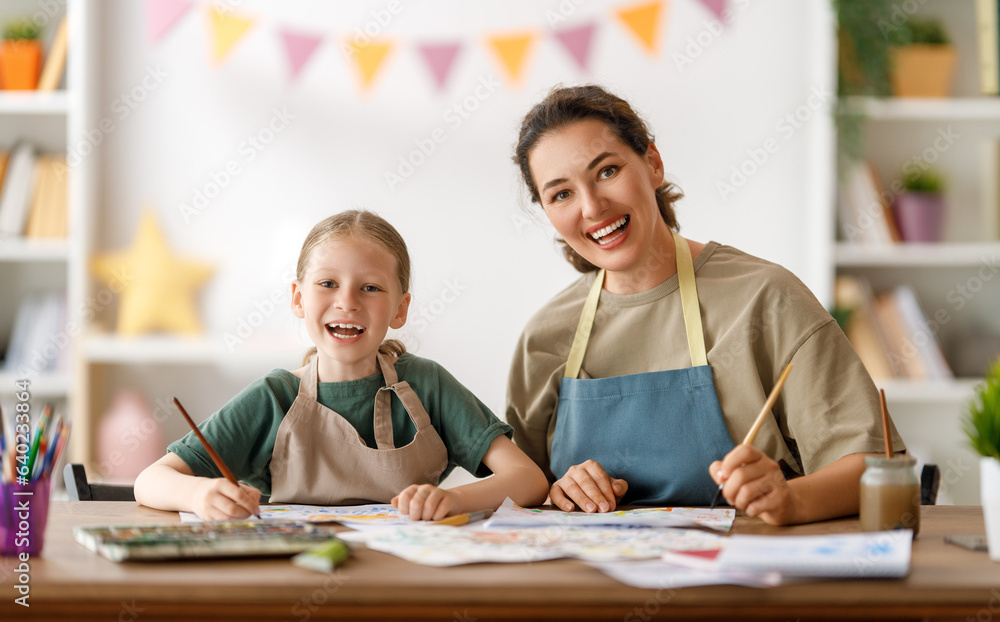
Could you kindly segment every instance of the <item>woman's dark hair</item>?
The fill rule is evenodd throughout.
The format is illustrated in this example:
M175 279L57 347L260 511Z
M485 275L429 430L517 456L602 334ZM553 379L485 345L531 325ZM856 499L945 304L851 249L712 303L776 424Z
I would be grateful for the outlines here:
M603 122L627 145L640 155L645 157L648 147L654 140L645 123L626 101L614 95L597 85L586 85L571 87L554 87L545 98L527 113L522 122L513 160L517 164L534 203L540 202L539 191L530 171L528 159L531 151L544 135L568 124L587 119L595 119ZM665 181L656 191L656 200L661 215L667 226L679 232L679 226L672 205L684 195L673 183ZM558 240L561 244L565 258L580 272L597 271L596 267L577 253L563 240Z

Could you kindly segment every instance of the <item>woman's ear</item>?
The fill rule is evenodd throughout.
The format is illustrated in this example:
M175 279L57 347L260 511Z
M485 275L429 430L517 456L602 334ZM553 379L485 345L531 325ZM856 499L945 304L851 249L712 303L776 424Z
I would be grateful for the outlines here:
M663 183L664 177L664 168L661 155L654 143L650 142L648 146L645 156L647 163L650 167L653 177L654 187L658 188Z
M397 313L390 322L390 328L397 329L401 328L405 323L407 318L408 309L411 299L411 293L404 293L397 309Z
M291 302L290 304L293 314L300 318L304 318L304 309L302 303L302 292L298 285L297 281L293 281L291 285Z

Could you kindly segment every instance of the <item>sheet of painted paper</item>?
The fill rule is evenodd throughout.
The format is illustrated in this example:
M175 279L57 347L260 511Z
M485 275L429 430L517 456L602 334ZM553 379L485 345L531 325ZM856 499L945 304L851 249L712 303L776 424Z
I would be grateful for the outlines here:
M334 521L358 529L372 526L413 525L414 523L389 504L370 504L350 506L319 506L295 504L260 505L262 520L303 521L321 522ZM181 522L202 522L195 514L181 511Z
M388 553L416 563L434 566L447 566L485 562L530 562L567 557L596 562L658 558L664 550L702 549L723 536L699 530L669 529L638 529L597 527L559 526L503 530L423 524L406 527L357 532L342 532L337 535L348 541L362 542L372 549Z
M781 574L774 572L763 573L696 570L654 560L636 561L592 562L591 565L609 576L625 584L635 587L650 589L670 590L676 588L710 585L730 584L754 587L770 587L781 584ZM663 598L667 598L668 591Z
M701 527L723 532L728 532L732 525L735 517L735 510L731 508L710 509L706 508L671 507L656 507L600 513L566 512L559 510L547 510L523 508L515 504L508 497L486 525L493 528L533 527L547 525L570 526L622 526L645 527Z

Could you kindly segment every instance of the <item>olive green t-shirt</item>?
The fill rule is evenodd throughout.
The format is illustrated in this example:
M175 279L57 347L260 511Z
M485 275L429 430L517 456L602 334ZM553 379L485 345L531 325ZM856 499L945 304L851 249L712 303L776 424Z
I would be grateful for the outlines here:
M707 355L726 425L735 443L742 441L786 364L795 363L783 389L754 444L782 466L788 475L812 473L851 453L883 451L879 394L868 373L838 325L812 294L794 275L780 266L713 242L705 246L694 261ZM556 419L560 383L582 308L595 276L588 273L557 295L532 317L517 344L509 378L506 419L513 426L515 442L551 478L549 460ZM600 378L691 367L690 359L676 274L648 291L623 296L603 291L579 378ZM905 449L893 427L894 450Z
M236 477L267 495L271 493L270 463L278 428L298 394L300 379L288 370L276 369L246 388L198 427ZM442 479L457 465L479 477L491 474L482 459L493 440L501 435L512 436L512 428L501 421L480 401L446 370L435 362L406 353L394 363L399 381L407 381L415 392L447 449L449 464L442 475ZM373 422L375 395L385 384L382 372L365 378L343 382L319 382L317 393L318 401L342 416L354 427L367 446L376 447ZM193 432L169 445L168 450L179 456L198 476L217 477L221 474ZM393 437L395 446L402 447L413 440L416 430L400 401L391 393Z

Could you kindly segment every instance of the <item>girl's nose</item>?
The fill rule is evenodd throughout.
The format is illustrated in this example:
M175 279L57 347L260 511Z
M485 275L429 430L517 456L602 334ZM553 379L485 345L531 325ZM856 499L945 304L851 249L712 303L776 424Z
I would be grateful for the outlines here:
M338 309L347 310L355 310L361 307L360 305L357 293L345 288L340 290L334 301L334 307Z

